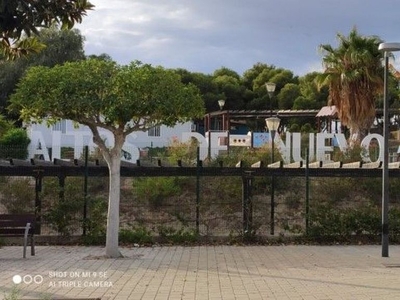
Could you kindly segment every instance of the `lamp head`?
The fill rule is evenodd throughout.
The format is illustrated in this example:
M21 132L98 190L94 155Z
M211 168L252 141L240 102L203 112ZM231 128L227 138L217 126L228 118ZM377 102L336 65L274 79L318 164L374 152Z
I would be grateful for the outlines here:
M274 131L275 133L279 127L280 123L280 119L277 117L270 117L265 119L267 127L270 131Z
M400 43L395 43L392 42L388 43L380 43L378 47L378 50L388 52L400 51Z
M274 93L276 86L276 84L272 82L268 82L264 85L266 85L267 92L270 94Z
M220 99L219 101L218 99L218 104L221 110L222 110L225 104L225 100L224 99Z

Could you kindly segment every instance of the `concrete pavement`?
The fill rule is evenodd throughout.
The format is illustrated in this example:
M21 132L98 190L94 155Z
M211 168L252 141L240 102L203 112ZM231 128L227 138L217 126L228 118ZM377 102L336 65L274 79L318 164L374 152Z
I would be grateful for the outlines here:
M17 299L115 299L119 300L132 299L211 299L295 299L400 299L400 246L390 246L390 258L381 258L381 246L294 246L204 246L186 247L176 246L166 247L120 248L125 258L117 259L104 259L104 249L100 247L63 246L36 246L36 256L22 259L22 246L9 246L0 248L0 299L10 299L13 291L17 293Z

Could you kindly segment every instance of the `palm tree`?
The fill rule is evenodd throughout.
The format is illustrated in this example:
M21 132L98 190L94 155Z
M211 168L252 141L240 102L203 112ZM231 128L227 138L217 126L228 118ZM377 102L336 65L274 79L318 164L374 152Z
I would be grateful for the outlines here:
M375 117L375 102L376 96L382 92L383 88L382 63L383 53L377 49L382 40L376 36L360 36L355 27L347 37L341 34L337 34L339 45L336 49L327 44L319 46L324 55L323 60L324 72L317 77L317 82L320 87L325 85L329 87L329 94L328 101L330 105L335 105L338 111L338 116L342 124L348 127L350 131L350 146L360 142L367 135Z

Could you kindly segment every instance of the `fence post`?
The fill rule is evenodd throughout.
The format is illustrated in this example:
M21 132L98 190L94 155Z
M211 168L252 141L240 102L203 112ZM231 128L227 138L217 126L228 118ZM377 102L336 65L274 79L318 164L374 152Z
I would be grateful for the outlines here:
M197 147L196 160L196 233L199 234L199 217L200 211L199 213L200 199L200 169L202 164L200 160L200 147Z
M83 217L83 233L84 237L86 235L87 227L87 209L88 201L87 197L88 193L88 152L89 150L87 144L85 147L85 164L84 183L84 198Z
M252 233L253 228L252 227L253 216L252 199L252 187L253 171L245 171L242 177L242 215L243 231L243 235L247 235Z
M35 233L40 234L41 234L41 217L42 203L40 197L40 193L42 190L42 171L40 170L34 170L35 173L36 171L35 178L35 211L36 219L37 225L36 223Z
M306 235L310 234L309 233L309 152L307 147L305 151L306 159L305 173L306 185L306 189L305 210L306 210L305 217Z

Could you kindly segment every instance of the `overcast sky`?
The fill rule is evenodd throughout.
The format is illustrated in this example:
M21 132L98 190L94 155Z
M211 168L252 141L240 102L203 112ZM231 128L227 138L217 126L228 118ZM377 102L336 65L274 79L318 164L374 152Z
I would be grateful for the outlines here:
M400 1L394 0L230 0L90 0L96 7L83 19L83 23L77 26L86 39L85 48L86 55L106 53L120 64L127 64L134 60L170 68L183 68L193 72L199 72L210 74L220 67L226 67L235 71L240 75L256 63L260 62L291 70L296 75L303 75L309 72L321 69L321 54L317 51L320 44L337 45L336 35L338 32L347 35L355 25L361 35L376 35L386 42L400 42Z

